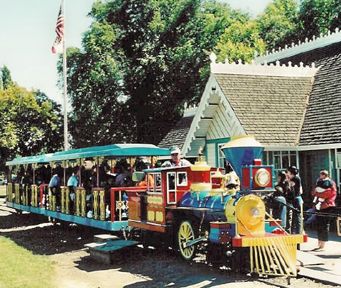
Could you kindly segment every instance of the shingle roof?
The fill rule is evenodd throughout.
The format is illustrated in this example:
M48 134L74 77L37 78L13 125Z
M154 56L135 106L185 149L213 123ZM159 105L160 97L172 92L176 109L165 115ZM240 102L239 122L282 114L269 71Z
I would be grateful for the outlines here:
M312 77L289 77L250 75L214 74L215 78L247 134L255 136L258 141L267 146L296 146L297 144L308 97L312 87Z
M310 97L309 104L305 118L300 138L300 145L315 145L341 143L341 42L335 44L280 60L282 64L291 61L294 63L304 62L306 64L315 62L317 67L323 65L316 74L315 79Z
M173 129L169 131L167 135L162 139L158 146L162 148L169 148L173 146L178 146L181 150L185 142L187 134L188 134L194 116L187 116L189 117L184 117L178 121L178 122Z

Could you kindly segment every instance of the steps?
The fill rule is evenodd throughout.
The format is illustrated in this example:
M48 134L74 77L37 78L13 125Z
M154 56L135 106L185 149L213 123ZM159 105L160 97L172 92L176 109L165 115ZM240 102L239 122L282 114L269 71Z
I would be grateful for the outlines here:
M123 240L115 236L108 234L103 234L99 235L94 235L94 243L85 244L85 247L88 248L91 258L96 261L105 264L112 264L115 258L117 251L130 247L134 247L140 243L138 241L130 240Z

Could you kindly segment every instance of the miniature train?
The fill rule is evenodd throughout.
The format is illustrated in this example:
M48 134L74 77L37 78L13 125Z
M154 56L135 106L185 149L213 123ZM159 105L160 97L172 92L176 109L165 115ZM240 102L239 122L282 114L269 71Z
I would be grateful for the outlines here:
M27 168L29 164L33 166L33 184L24 186L19 184L9 183L7 191L7 205L19 210L24 210L68 221L112 231L129 231L132 236L137 235L142 242L151 239L162 242L166 239L166 245L178 250L181 256L186 260L191 260L196 254L197 249L207 254L207 262L214 264L224 264L235 270L267 275L296 276L296 257L297 245L306 241L307 237L303 234L289 235L281 227L278 220L273 218L268 214L262 197L274 191L274 167L262 164L261 159L263 148L253 137L238 137L222 147L227 160L232 166L234 171L224 175L221 170L207 165L202 155L193 165L185 167L152 168L134 172L132 179L146 183L138 186L102 188L100 184L99 173L97 168L97 185L91 189L91 218L87 217L87 190L83 187L77 187L75 194L75 207L73 215L69 212L70 197L66 182L66 170L69 164L80 159L95 159L98 169L102 157L126 157L145 156L152 157L169 155L169 150L150 145L136 144L125 144L79 149L38 156L18 158L6 163L11 167L21 165ZM57 211L54 196L50 194L44 183L38 187L35 183L35 170L39 163L55 163L61 161L64 171L64 180L61 189L61 212Z

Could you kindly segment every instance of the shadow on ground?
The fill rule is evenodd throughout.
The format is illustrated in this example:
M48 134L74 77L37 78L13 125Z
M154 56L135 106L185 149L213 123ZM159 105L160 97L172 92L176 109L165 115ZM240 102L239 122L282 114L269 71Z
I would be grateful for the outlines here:
M48 218L37 214L19 214L13 211L5 216L0 216L0 235L10 239L19 245L31 251L35 254L48 255L67 252L84 248L85 243L93 242L95 233L96 234L106 233L101 230L90 228L84 226L70 225L66 223L62 223L57 225L48 224ZM0 206L0 210L4 212L4 207ZM8 210L6 207L6 213Z
M181 287L201 284L200 287L211 287L238 281L247 281L251 279L246 276L237 275L230 273L226 270L210 267L204 262L204 256L199 257L190 262L186 262L179 257L173 250L151 249L146 249L135 247L121 250L115 252L113 264L101 264L97 263L89 256L83 257L75 263L79 269L88 272L93 272L99 270L103 270L114 269L121 272L131 273L142 279L142 282L128 284L124 287L134 288L151 287Z

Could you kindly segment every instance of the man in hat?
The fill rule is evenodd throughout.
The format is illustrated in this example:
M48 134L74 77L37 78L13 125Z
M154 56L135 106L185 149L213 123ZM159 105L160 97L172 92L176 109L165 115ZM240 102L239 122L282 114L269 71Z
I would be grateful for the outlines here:
M175 146L171 150L171 160L167 161L162 164L162 167L172 167L187 166L191 166L191 164L188 160L184 159L181 159L181 152L179 148Z

